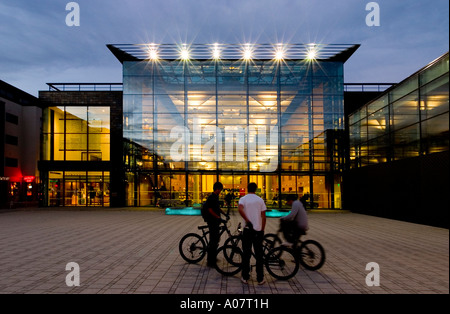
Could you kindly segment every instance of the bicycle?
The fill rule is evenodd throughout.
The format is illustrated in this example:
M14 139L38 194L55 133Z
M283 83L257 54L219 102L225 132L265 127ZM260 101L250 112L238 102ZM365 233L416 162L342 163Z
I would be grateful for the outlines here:
M202 225L197 228L202 231L202 235L194 233L189 233L182 237L179 243L179 252L183 259L189 263L197 263L203 259L207 252L207 249L209 245L209 232L208 225ZM219 239L223 233L228 233L229 238L233 236L231 232L228 227L229 215L226 220L221 220Z
M277 247L273 247L274 240L271 240L272 234L263 240L263 262L265 267L269 274L278 279L285 280L292 278L298 272L299 266L298 256L291 249L281 246ZM242 232L240 229L240 234L229 237L223 246L218 249L217 256L216 270L223 275L230 276L237 274L242 268L243 251L240 246L242 238ZM251 255L255 257L254 251L252 249Z
M326 257L324 248L319 242L310 239L302 241L302 236L307 234L305 232L299 235L297 242L293 244L292 249L297 256L300 263L306 269L314 271L320 269L324 265ZM271 249L281 245L281 240L278 234L282 231L280 227L277 234L266 234L265 237L267 237L266 241Z

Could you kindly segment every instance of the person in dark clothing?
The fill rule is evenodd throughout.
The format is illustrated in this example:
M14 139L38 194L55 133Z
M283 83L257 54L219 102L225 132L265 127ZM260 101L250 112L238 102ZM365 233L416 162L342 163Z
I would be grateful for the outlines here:
M219 226L220 226L221 219L220 215L222 214L226 215L220 208L219 196L222 190L223 190L223 186L221 182L216 182L213 187L214 192L208 197L204 205L205 212L203 217L205 221L208 225L209 231L209 245L207 255L207 266L214 267L216 263L217 251L218 246L219 242L220 232Z
M230 192L228 192L225 197L225 201L227 206L227 214L230 214L232 202L234 198L234 195Z

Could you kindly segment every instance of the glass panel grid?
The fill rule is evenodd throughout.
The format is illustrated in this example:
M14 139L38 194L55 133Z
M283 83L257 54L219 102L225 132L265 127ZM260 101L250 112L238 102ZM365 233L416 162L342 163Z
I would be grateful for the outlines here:
M261 187L267 200L274 197L268 194L278 194L277 199L284 193L282 184L278 177L286 171L302 172L310 179L313 171L326 173L333 169L339 169L338 165L330 165L340 154L328 152L327 139L332 133L325 132L343 130L343 82L341 62L326 62L315 64L307 64L303 61L288 60L279 64L272 61L245 62L241 60L216 62L191 60L187 62L162 60L155 62L124 62L124 136L126 144L126 167L130 177L128 190L140 191L136 184L144 184L138 172L150 169L157 175L166 171L187 175L188 185L187 198L191 197L194 203L202 199L200 194L210 190L203 183L203 176L229 175L233 172L243 172L243 177L252 176L265 184L255 173L266 173L277 178L272 185L273 192ZM128 204L150 203L148 195L140 192L129 192ZM327 201L321 202L319 206L332 206L330 201L331 185L316 185L316 192L325 193ZM297 186L292 186L290 192L300 191ZM289 192L289 188L286 184L284 191Z

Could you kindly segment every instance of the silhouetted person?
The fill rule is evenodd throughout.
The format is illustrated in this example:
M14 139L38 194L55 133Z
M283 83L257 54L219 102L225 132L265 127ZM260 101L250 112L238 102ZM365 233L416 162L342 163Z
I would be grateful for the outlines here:
M242 276L241 281L246 284L250 278L250 262L252 247L252 245L255 253L257 280L259 285L264 284L263 253L262 243L264 235L264 231L266 222L266 213L265 215L266 207L264 201L260 197L255 194L257 187L256 183L250 183L248 186L248 194L243 197L239 200L239 214L243 217L245 224L242 243L243 249Z
M234 195L230 192L228 192L225 197L225 201L227 206L227 213L229 216L231 209L232 201L234 197Z
M220 230L219 228L221 220L220 213L224 214L220 207L219 196L222 190L223 190L223 186L221 182L216 182L213 187L214 192L209 195L202 208L202 215L205 221L208 225L209 231L209 244L207 258L207 265L213 268L216 264L217 251L219 240Z

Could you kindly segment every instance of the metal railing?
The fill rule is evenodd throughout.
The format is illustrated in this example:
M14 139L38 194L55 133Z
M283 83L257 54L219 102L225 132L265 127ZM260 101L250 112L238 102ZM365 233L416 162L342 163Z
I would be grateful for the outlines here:
M123 83L46 83L49 87L49 91L123 91Z
M394 83L344 83L344 91L347 92L383 92L392 87L398 84Z

